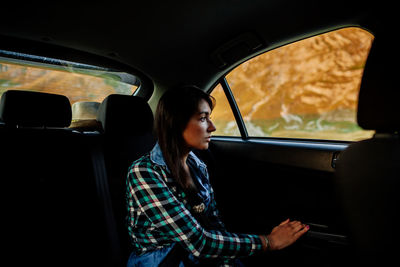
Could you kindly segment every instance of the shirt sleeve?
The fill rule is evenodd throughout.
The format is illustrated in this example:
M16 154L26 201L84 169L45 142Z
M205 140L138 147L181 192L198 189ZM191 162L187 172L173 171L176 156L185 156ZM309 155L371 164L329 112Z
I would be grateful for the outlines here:
M142 211L159 231L169 239L180 243L188 251L197 257L212 258L218 257L229 258L233 258L251 255L258 251L262 251L262 244L260 238L256 235L231 233L226 231L205 231L197 221L179 200L173 194L162 179L161 169L151 164L136 164L131 167L128 176L128 197L132 197Z

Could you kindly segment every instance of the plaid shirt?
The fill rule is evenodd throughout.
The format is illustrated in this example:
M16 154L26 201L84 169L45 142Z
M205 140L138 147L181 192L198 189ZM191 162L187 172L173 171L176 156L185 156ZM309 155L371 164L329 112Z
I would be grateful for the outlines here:
M205 230L191 214L191 208L186 199L185 193L177 187L164 161L160 148L157 144L152 151L134 162L129 170L127 182L127 199L128 215L127 219L128 227L136 255L140 255L146 252L170 246L177 242L196 257L212 258L216 257L228 259L251 255L258 251L262 251L262 244L260 238L256 235L238 234L225 231ZM205 164L201 161L191 152L189 157L205 175L206 179L202 181L202 187L208 190L209 204L204 212L208 213L211 220L223 225L218 216L218 212L214 198L212 188L208 180L208 174Z

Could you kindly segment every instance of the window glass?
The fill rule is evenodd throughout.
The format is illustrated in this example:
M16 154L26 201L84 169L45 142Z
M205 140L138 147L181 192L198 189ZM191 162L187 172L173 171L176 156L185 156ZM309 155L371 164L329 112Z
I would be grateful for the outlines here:
M354 141L372 137L373 131L364 131L356 124L356 114L359 90L364 67L373 39L373 35L359 28L345 28L303 40L268 52L245 62L228 74L226 78L230 86L244 120L249 136L262 137L306 138L311 139L343 140Z
M71 64L57 65L52 65L0 57L0 96L7 90L23 90L44 92L64 95L68 97L71 103L73 110L73 119L94 119L96 115L96 109L103 99L110 94L114 93L132 95L138 86L127 83L122 80L127 77L131 80L136 80L127 74L80 64ZM74 113L75 109L80 114Z
M216 100L216 105L213 110L212 115L212 120L216 127L216 132L215 130L214 135L225 136L241 136L235 119L222 87L219 83L214 89L211 94Z

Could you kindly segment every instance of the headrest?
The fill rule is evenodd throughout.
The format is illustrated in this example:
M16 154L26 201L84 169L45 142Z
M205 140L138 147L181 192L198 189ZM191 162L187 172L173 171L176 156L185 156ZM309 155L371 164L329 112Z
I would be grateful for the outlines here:
M382 33L382 35L376 34L375 39L372 45L370 53L366 63L360 89L357 119L358 123L363 129L372 130L376 130L377 132L390 133L400 130L400 120L399 107L400 95L400 85L398 79L400 75L397 65L399 64L399 54L397 51L397 45L392 36L394 36Z
M140 97L127 95L112 94L104 99L99 108L97 119L102 125L104 133L108 134L131 135L142 135L146 133L152 133L154 117L151 109L146 100Z
M68 127L71 122L71 106L69 100L66 96L61 95L38 92L14 90L8 90L1 95L0 106L0 119L7 125L13 125L33 127Z

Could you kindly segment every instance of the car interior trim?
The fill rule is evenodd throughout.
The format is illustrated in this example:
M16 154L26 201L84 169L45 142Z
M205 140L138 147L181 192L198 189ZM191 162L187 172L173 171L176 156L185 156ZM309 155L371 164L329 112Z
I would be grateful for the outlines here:
M225 77L221 78L220 83L223 89L228 101L233 113L236 122L239 129L240 134L243 139L247 139L248 138L248 134L243 120L241 114L234 97L227 81Z
M271 145L290 147L294 147L311 149L322 150L337 151L341 151L345 150L349 145L344 143L324 142L322 141L318 142L314 140L310 141L306 140L285 140L274 138L263 138L261 139L257 138L253 138L243 139L239 137L231 137L213 136L212 139L214 141L223 141L227 142L246 143L262 144Z

